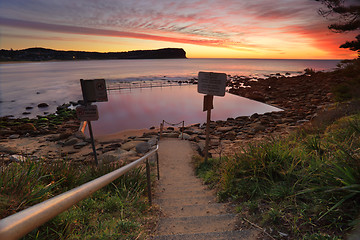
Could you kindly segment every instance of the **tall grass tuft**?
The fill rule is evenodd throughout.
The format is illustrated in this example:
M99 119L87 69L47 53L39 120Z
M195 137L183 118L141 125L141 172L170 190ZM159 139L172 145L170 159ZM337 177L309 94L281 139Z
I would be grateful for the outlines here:
M208 161L210 165L205 167L199 163L197 170L202 177L206 176L208 182L213 183L218 190L218 194L221 200L231 200L237 202L239 211L266 228L272 228L276 238L282 238L279 232L284 233L291 239L299 239L306 235L310 239L320 239L316 236L325 236L321 239L339 239L345 237L358 222L357 218L360 212L360 113L335 120L328 126L316 131L303 131L295 134L285 139L270 139L259 144L246 146L242 151L236 153L231 157Z
M104 188L96 192L90 197L82 201L67 211L59 215L47 223L28 234L22 239L131 239L139 237L143 234L143 229L146 222L147 215L150 210L145 194L146 184L146 178L143 168L138 168L119 178ZM120 167L119 164L96 167L81 165L75 165L65 161L54 162L53 164L41 162L33 162L29 160L21 163L12 163L6 167L1 169L0 178L0 218L5 217L33 205L92 180Z

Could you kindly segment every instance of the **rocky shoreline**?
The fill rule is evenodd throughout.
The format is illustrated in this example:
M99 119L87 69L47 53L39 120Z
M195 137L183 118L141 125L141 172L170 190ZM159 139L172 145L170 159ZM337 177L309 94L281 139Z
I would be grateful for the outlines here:
M264 79L239 76L229 76L227 85L230 93L238 95L279 107L284 111L261 114L255 114L249 117L230 118L225 121L211 122L211 148L210 153L215 156L232 154L236 151L241 150L245 143L252 142L276 135L284 135L310 121L320 112L331 106L334 102L330 89L345 80L333 73L326 73L309 71L301 76L291 77L277 75ZM8 164L15 161L22 161L27 158L51 161L62 159L82 163L91 163L93 159L90 141L83 133L79 131L80 123L75 117L74 111L64 106L58 108L58 113L35 119L22 119L0 118L0 155L1 165ZM100 162L105 163L116 161L128 162L138 158L145 152L154 146L159 138L159 128L149 130L139 130L133 135L129 134L115 135L109 138L102 138L96 139L96 148L99 155ZM205 124L196 124L185 127L183 136L180 129L175 129L171 127L165 128L163 137L177 137L192 141L195 148L201 153L205 144Z

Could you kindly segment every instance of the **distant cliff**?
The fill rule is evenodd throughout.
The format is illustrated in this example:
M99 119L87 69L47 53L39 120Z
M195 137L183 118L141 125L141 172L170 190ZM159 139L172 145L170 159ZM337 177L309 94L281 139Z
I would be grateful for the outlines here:
M94 60L117 59L159 59L182 58L186 58L186 53L183 49L179 48L167 48L155 50L140 50L125 52L112 52L104 53L96 52L74 51L60 51L51 49L41 48L27 48L29 49L17 50L0 50L0 61L39 61L62 60Z

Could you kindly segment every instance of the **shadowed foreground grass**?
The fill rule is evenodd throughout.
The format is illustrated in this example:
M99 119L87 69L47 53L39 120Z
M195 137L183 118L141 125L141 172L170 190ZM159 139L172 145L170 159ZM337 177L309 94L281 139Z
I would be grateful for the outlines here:
M96 192L90 197L84 200L27 235L22 239L144 239L149 225L152 220L152 210L149 206L146 196L146 176L140 167L121 177L106 187ZM33 205L101 176L120 167L116 165L108 165L97 168L83 165L73 165L64 161L51 164L47 163L26 161L22 163L13 163L1 169L0 176L0 219Z
M255 145L249 145L232 157L217 159L210 159L206 164L199 159L195 159L198 174L208 184L218 190L218 196L221 201L230 200L235 202L240 215L261 226L273 237L279 239L343 239L359 222L358 218L360 211L360 114L344 117L323 128L299 131L287 138L271 139Z

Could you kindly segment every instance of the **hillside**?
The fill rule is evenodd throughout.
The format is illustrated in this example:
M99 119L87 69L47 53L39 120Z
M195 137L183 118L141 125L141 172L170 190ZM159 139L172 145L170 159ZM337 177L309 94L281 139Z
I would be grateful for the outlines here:
M168 48L153 50L138 50L126 52L109 52L105 53L97 52L73 51L62 51L50 49L42 48L27 48L29 49L17 50L0 50L0 61L39 61L62 60L91 60L126 59L159 59L182 58L186 58L186 53L183 49L179 48Z

